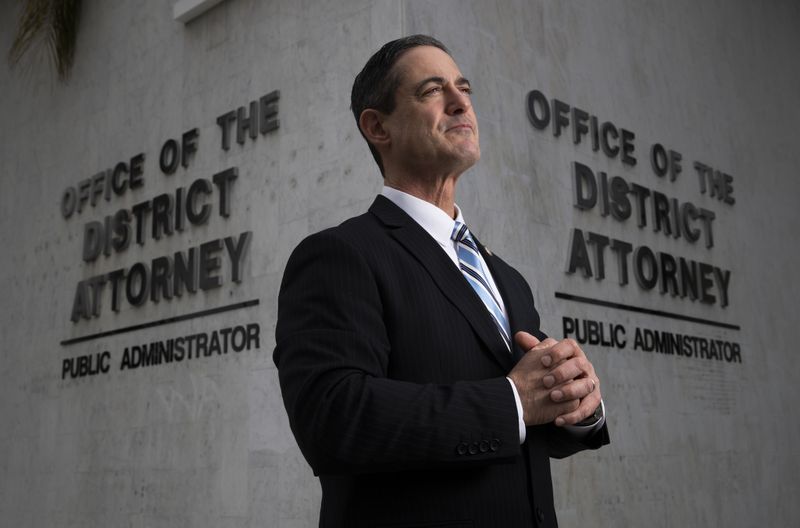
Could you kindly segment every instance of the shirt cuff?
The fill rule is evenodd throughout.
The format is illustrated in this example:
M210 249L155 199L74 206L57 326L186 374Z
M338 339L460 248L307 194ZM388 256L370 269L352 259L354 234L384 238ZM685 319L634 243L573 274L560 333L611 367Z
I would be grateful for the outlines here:
M518 392L512 380L507 377L506 379L508 380L511 386L514 396L516 405L518 420L519 434L520 440L520 444L524 443L526 436L526 429L525 424L523 418L523 410L521 400L519 396ZM592 425L587 427L593 427Z

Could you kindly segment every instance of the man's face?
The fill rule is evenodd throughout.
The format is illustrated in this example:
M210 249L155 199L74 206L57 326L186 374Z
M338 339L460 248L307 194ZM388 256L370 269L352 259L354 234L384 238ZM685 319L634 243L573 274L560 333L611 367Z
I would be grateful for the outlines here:
M384 129L389 133L390 141L386 156L406 170L414 171L421 176L445 172L450 173L461 173L476 163L480 157L479 138L477 120L472 107L470 97L471 90L469 81L464 78L452 58L442 50L431 46L419 46L411 49L401 56L394 67L400 78L400 84L395 94L395 109L383 122Z

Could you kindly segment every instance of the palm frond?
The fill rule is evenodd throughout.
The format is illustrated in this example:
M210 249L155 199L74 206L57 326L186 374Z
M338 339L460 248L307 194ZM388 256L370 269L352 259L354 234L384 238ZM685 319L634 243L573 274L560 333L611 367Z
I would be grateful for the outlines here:
M8 58L11 65L16 65L26 53L35 41L42 39L60 80L65 81L68 77L74 58L80 14L81 0L25 0L16 34L9 51Z

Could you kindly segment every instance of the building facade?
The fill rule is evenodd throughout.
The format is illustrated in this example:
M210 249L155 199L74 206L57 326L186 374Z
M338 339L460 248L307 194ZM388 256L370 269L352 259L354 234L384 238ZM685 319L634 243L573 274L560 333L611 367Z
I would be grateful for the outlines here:
M472 85L482 140L482 160L460 180L458 202L479 238L523 273L532 287L546 333L579 339L601 376L613 444L552 464L557 510L562 526L792 526L800 521L798 390L798 266L800 77L793 51L800 49L800 9L794 2L516 1L419 0L83 2L73 67L67 83L57 81L41 45L32 49L16 67L1 66L0 225L4 254L0 264L2 355L0 359L0 520L8 526L253 527L311 527L317 524L320 490L289 429L272 360L278 288L289 253L303 237L365 211L383 182L348 108L352 80L370 55L388 40L414 33L433 34L447 45ZM22 5L8 2L0 10L3 50L10 48Z

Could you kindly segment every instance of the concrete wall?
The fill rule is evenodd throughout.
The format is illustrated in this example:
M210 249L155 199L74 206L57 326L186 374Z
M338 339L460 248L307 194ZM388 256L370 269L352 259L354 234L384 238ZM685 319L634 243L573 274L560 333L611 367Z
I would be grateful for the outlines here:
M796 227L800 74L796 67L800 10L794 3L609 1L551 2L418 1L340 2L228 0L184 26L172 19L172 2L85 2L70 83L57 84L45 61L26 60L16 70L0 67L2 131L0 146L0 235L5 252L0 264L2 354L0 358L0 521L12 526L233 526L315 527L320 492L289 431L271 358L277 290L288 254L302 237L365 210L382 183L348 110L351 80L370 54L387 40L419 31L443 39L474 86L484 158L460 183L459 203L480 239L522 271L533 287L546 331L560 338L565 317L626 327L626 346L585 346L602 378L612 435L611 447L553 463L557 506L562 526L790 526L800 522L797 386L798 297ZM110 285L103 290L99 316L73 323L70 318L79 281L249 231L253 234L236 284L226 252L219 251L221 287L111 311ZM609 251L605 280L564 272L574 227L730 270L729 305L705 304L645 290L633 279L621 287ZM235 166L229 217L220 216L215 187L208 222L84 263L84 225ZM573 206L572 163L576 162L715 212L713 247L678 239ZM569 127L561 137L534 128L526 116L526 96L533 88L635 133L635 167L571 141ZM121 371L126 348L248 324L260 326L258 348ZM64 189L144 152L143 186L64 218L60 206ZM279 89L279 129L222 150L217 117ZM637 327L735 343L741 347L741 362L645 352L633 346ZM172 176L161 173L157 160L163 143L197 127L197 151ZM733 176L734 205L700 193L693 161L701 161ZM654 142L682 153L684 170L674 182L654 175L647 155ZM558 292L733 325L738 329L564 300ZM64 361L108 352L109 371L89 376L62 376ZM7 3L1 8L2 50L9 47L20 7ZM137 329L132 327L241 303L238 309ZM64 345L65 341L106 332L110 335Z

